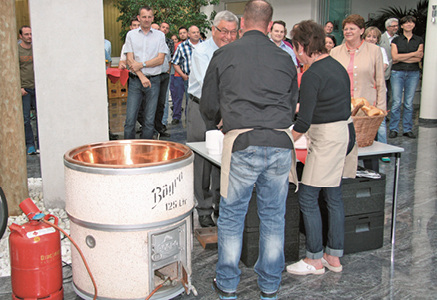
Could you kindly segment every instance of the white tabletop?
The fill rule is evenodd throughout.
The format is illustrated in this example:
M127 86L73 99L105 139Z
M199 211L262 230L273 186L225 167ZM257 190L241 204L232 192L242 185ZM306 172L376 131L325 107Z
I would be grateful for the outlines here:
M367 156L389 156L393 154L405 152L403 148L387 144L382 143L375 141L371 146L358 148L358 156L361 158ZM220 166L221 164L221 155L209 155L206 147L205 142L192 142L185 144L189 147L195 152L208 160L215 165Z

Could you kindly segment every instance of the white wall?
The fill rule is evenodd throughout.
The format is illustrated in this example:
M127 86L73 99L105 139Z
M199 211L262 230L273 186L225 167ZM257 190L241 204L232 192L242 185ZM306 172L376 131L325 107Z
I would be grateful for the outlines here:
M437 46L437 19L434 23L431 21L432 13L432 5L437 6L437 0L430 0L429 2L427 24L427 31L425 45L425 56L423 62L424 69L423 70L421 102L419 119L436 124L437 120L437 87L436 83L437 71L436 67L437 65L437 57L435 54L435 50Z
M269 2L271 3L274 9L273 20L280 20L284 21L287 25L287 31L290 31L294 24L298 23L303 20L313 19L313 20L317 21L318 5L319 0L310 0L306 1L296 0L270 0ZM225 3L234 2L239 2L242 0L222 0L219 5L215 6L215 11L221 11L226 8Z
M271 3L274 8L273 21L277 20L281 20L287 23L287 37L294 24L298 23L303 20L311 19L318 22L316 13L318 6L315 4L319 1L313 0L309 1L283 0L272 0Z
M44 200L47 207L61 207L65 206L64 197L64 178L63 155L68 150L88 143L108 140L108 126L103 24L103 5L102 0L97 1L79 0L75 1L67 0L30 0L29 4L33 39L33 48L39 131Z

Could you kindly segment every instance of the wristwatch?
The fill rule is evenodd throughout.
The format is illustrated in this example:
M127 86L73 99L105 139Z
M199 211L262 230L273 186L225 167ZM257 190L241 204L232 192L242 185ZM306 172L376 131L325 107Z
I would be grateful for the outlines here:
M142 62L144 63L142 65L144 69L146 66L146 62Z

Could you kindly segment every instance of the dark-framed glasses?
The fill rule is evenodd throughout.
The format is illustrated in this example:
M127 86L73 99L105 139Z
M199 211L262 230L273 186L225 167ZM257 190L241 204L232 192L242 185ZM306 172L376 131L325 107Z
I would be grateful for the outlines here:
M227 34L233 35L231 36L237 35L238 31L236 30L234 30L230 31L225 28L221 29L217 27L214 27L223 35L229 35Z

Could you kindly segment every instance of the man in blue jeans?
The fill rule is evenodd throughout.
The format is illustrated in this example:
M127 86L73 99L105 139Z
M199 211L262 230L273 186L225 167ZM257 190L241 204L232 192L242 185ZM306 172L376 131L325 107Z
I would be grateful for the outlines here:
M215 128L222 118L224 137L221 176L221 196L218 223L218 261L216 267L216 277L213 281L213 286L220 299L235 299L241 272L238 265L240 259L245 218L254 185L256 186L258 214L260 219L259 256L254 268L257 273L261 299L277 299L284 263L284 241L285 205L289 186L288 177L292 161L291 155L293 146L289 129L293 119L298 95L297 78L297 71L289 55L270 41L266 35L272 24L273 9L269 3L261 0L255 0L247 2L241 22L241 26L244 30L244 36L240 39L216 50L206 72L200 100L200 108L207 130Z
M165 55L169 51L165 41L165 35L161 31L150 28L154 18L153 10L148 5L140 8L138 18L140 22L140 27L129 31L126 38L125 49L127 62L131 71L129 74L130 79L129 81L126 114L126 120L124 130L124 139L135 139L135 124L142 102L145 101L143 112L144 120L143 120L141 136L142 139L152 139L154 131L154 123L156 110L160 88L160 76Z
M31 124L31 118L30 114L32 106L36 110L35 84L34 79L33 54L32 49L32 37L31 28L28 26L22 26L19 31L19 35L22 41L18 46L19 64L20 69L21 89L23 108L23 112L25 132L25 141L28 155L33 155L38 153L35 146L35 140ZM36 132L38 132L37 128Z

